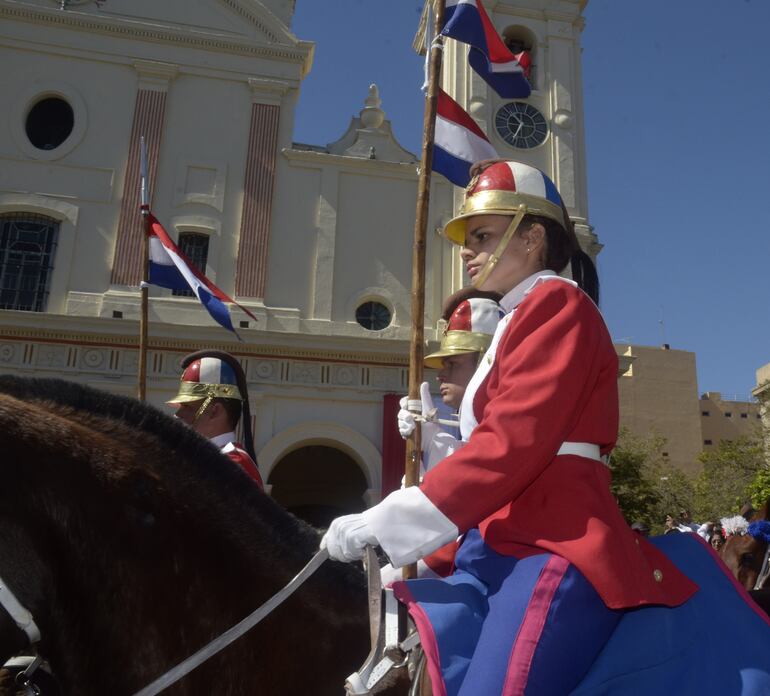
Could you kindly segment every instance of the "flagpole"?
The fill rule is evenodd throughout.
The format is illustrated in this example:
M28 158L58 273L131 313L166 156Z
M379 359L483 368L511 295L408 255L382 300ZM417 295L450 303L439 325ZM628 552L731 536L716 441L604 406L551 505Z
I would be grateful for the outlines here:
M140 332L138 370L138 398L143 402L146 398L147 347L148 331L148 304L149 234L149 198L147 168L146 145L144 136L140 136L141 205L142 223L142 282L140 287L141 299Z
M412 330L409 359L409 375L408 402L417 402L420 398L420 386L423 380L425 289L425 265L426 233L428 217L435 123L442 57L443 39L440 34L443 23L445 0L434 0L434 40L429 47L428 77L424 113L422 152L419 173L412 264L412 280L411 303ZM419 422L406 443L405 487L419 484L419 471L421 455L421 432ZM403 579L416 578L416 565L412 564L403 568Z

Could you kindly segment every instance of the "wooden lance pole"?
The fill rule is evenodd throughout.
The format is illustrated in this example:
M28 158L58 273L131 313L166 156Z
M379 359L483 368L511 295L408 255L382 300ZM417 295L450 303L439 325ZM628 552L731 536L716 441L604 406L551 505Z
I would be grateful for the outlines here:
M409 359L408 401L412 403L420 399L420 386L423 380L425 288L425 266L426 232L428 217L435 124L442 58L443 38L440 34L443 23L445 0L435 0L434 5L434 29L432 34L435 38L429 47L428 77L424 113L422 152L419 173L412 264L411 314L412 320L412 330ZM421 430L419 422L406 443L405 487L419 484L419 471L421 455ZM413 563L403 569L403 579L416 578L416 567Z
M144 136L140 136L140 143L141 203L142 225L142 265L141 300L140 331L138 371L138 398L142 401L146 400L147 347L148 331L148 301L149 243L149 198L147 168L146 145Z

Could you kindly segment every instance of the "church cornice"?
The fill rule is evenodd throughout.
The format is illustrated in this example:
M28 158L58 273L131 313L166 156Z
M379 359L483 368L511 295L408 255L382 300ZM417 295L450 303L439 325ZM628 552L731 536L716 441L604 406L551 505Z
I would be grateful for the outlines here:
M294 39L293 35L285 34L280 38L292 43L280 43L276 33L255 19L251 19L276 45L260 44L245 40L238 40L215 34L197 34L158 25L152 25L130 20L102 17L80 12L58 10L32 6L10 0L0 0L0 18L4 18L38 24L57 26L135 40L176 44L202 50L231 53L240 55L278 59L302 64L302 77L308 73L312 64L314 43ZM239 6L241 14L247 10L234 0L221 0L234 9Z
M239 357L263 359L283 359L323 363L360 364L388 367L402 367L408 364L408 343L404 341L390 341L386 351L371 351L365 344L356 349L350 349L351 344L369 342L365 339L357 340L344 336L345 349L341 347L340 337L313 336L272 332L260 332L256 335L242 331L243 343L230 340L216 340L207 328L194 327L199 330L190 336L190 327L178 327L184 330L184 336L149 336L148 351L157 352L182 353L191 352L203 344L213 349L224 350ZM138 333L115 333L103 331L76 330L62 326L58 328L45 328L28 325L14 326L5 325L0 336L0 344L10 341L67 346L78 346L84 349L101 349L138 350ZM115 329L116 320L96 319L86 323L108 323ZM213 328L214 335L222 336L221 330ZM67 317L55 317L63 322L72 319ZM151 331L157 331L158 327L153 324ZM53 315L44 315L51 320ZM316 345L307 345L309 340ZM130 328L124 324L121 328ZM84 318L79 318L81 325Z
M557 10L546 9L546 10L524 8L501 5L494 9L495 14L524 18L543 21L549 20L562 21L579 25L582 29L583 19L579 14L579 9L574 12L561 12Z
M417 179L417 162L392 162L384 160L338 155L326 152L320 152L316 150L305 150L284 148L281 153L291 162L302 162L319 166L334 166L347 169L366 170L375 170L379 173L395 174L402 178Z

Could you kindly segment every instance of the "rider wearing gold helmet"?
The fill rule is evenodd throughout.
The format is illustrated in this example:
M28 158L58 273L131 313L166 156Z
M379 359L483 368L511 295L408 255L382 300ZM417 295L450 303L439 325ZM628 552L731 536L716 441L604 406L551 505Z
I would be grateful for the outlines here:
M185 356L181 362L183 370L177 395L166 403L177 407L175 416L209 440L234 462L263 489L263 485L256 461L251 430L251 422L247 383L241 367L237 360L229 354L221 351L203 350ZM242 415L243 421L244 446L237 442L235 432Z
M333 558L350 561L360 557L366 544L379 544L397 567L412 563L463 534L452 577L444 579L422 579L393 585L398 597L408 605L419 627L435 692L468 695L514 693L563 694L573 691L615 628L623 610L648 605L677 606L698 589L664 554L629 529L611 493L607 456L616 442L618 426L617 355L597 305L598 283L594 265L580 247L555 185L542 171L517 161L492 163L470 182L460 214L446 225L445 235L459 246L468 275L478 289L502 292L505 316L467 388L460 413L460 430L467 443L428 472L420 485L398 490L364 513L335 519L321 543ZM572 281L558 275L572 262Z

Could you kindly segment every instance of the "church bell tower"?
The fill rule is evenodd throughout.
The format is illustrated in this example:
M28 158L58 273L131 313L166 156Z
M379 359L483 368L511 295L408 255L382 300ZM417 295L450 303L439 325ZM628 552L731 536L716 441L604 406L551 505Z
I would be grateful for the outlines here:
M532 93L528 99L502 99L470 67L467 59L468 45L447 39L444 55L442 86L479 124L500 156L528 163L546 172L557 185L576 228L578 238L585 251L595 259L601 246L588 221L587 186L582 88L580 36L584 25L582 13L588 0L485 0L484 5L495 27L514 54L524 50L530 52Z

